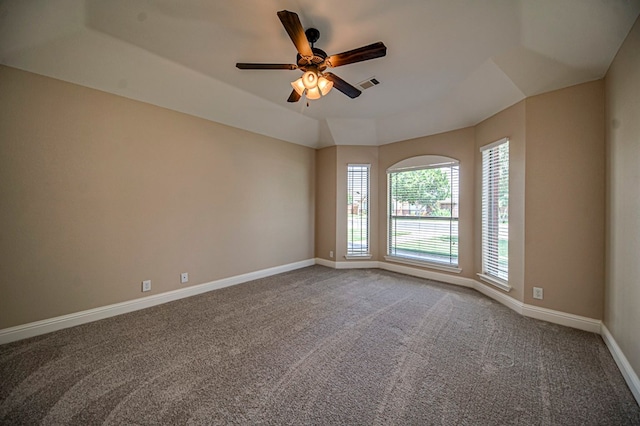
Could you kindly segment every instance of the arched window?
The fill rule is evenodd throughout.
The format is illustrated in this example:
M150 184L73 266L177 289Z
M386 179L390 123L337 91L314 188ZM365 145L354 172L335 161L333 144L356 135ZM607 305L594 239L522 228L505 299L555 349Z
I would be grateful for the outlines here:
M395 164L387 169L388 183L388 232L387 259L397 261L435 266L457 268L458 262L459 162L453 158L431 155L425 155L407 159Z

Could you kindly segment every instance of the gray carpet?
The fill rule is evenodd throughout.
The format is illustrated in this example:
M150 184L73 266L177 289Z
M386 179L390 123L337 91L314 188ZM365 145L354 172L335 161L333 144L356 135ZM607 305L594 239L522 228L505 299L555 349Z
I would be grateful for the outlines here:
M508 309L474 291L377 270L336 270L315 266L53 333L0 346L0 424L312 424L573 425L640 424L640 410L599 336L519 316Z

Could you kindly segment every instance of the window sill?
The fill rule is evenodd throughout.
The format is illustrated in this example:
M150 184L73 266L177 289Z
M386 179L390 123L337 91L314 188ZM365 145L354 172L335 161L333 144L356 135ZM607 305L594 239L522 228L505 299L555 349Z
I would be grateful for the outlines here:
M477 275L481 280L498 288L506 292L509 292L512 288L507 282L501 279L480 273L477 273Z
M347 260L367 260L372 258L372 255L368 254L364 254L366 255L346 255L345 258Z
M462 269L455 267L429 262L414 260L406 258L394 256L386 256L383 258L387 261L421 267L455 273L461 273Z

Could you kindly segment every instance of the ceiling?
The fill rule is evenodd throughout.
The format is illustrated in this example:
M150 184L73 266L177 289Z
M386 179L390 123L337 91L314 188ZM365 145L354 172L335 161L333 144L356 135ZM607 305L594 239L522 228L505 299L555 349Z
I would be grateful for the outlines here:
M235 0L0 0L0 63L119 95L310 147L337 145L379 145L473 125L526 97L603 77L640 11L639 0ZM353 100L336 90L319 100L292 104L285 102L291 90L290 82L301 76L298 70L238 70L235 62L295 63L296 50L275 13L284 9L298 13L303 26L319 28L321 35L316 45L331 55L382 40L388 48L386 57L331 69L334 73L354 85L373 76L381 82Z

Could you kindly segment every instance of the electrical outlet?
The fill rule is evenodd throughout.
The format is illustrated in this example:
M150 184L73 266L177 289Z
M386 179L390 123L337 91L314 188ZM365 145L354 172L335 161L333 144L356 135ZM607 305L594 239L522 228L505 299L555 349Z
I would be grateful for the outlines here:
M539 287L533 287L533 298L542 300L543 298L543 289Z
M181 283L187 283L189 279L188 277L188 273L186 271L185 273L181 273Z
M144 280L142 283L142 292L146 292L151 290L151 280Z
M329 256L331 258L333 258L334 252L332 251L330 251Z

